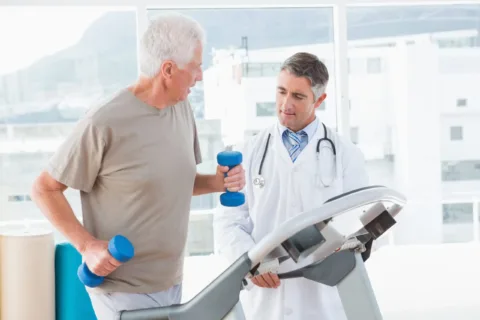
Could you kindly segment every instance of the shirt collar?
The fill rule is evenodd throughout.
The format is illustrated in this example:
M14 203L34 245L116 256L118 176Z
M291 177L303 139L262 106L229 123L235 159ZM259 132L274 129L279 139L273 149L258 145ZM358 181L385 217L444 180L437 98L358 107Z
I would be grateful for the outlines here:
M308 140L309 142L317 130L319 121L317 117L315 117L315 119L308 125L303 129L299 131L303 131L307 134ZM280 135L284 135L282 134L287 130L289 130L279 122L279 129Z

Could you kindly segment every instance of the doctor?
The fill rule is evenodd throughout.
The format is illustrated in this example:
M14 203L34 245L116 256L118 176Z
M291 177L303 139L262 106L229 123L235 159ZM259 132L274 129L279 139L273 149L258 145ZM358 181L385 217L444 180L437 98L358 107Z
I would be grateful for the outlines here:
M246 182L244 190L246 201L244 205L232 208L220 207L214 217L214 229L216 249L218 253L232 263L285 220L302 212L320 206L328 199L351 190L367 186L368 182L363 155L355 145L324 125L316 116L315 111L326 98L325 90L329 79L328 68L315 56L308 53L297 53L286 60L282 66L277 81L276 102L278 122L262 131L246 142L243 148L236 149L243 153ZM304 279L279 280L275 273L265 273L252 278L256 285L248 291L241 292L241 302L248 320L279 320L286 319L303 320L307 319L336 320L346 319L336 288L326 286ZM281 264L278 271L295 269L293 262L290 258Z

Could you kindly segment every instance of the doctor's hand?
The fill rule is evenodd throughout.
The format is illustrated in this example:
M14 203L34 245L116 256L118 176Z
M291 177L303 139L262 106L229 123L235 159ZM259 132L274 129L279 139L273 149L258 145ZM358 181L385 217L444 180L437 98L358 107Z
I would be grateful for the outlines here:
M258 275L252 278L251 281L256 285L263 288L278 288L280 285L280 280L277 274L272 273L268 272L270 273L266 273Z
M226 166L217 166L216 178L222 186L222 191L227 190L231 192L235 192L239 191L244 188L245 184L245 172L243 167L241 164L236 166L229 171L229 168ZM228 172L226 177L223 175Z

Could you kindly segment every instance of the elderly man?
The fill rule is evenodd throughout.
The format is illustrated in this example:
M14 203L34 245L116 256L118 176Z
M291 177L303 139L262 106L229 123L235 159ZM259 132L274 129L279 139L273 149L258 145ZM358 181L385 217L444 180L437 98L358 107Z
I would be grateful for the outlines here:
M237 191L244 187L244 172L241 166L232 169L225 179L224 174L229 168L218 167L215 175L204 175L196 173L196 165L202 162L194 117L187 99L191 87L203 78L201 69L204 32L198 23L184 16L175 14L162 16L151 23L142 38L139 57L142 76L136 84L122 90L102 104L91 109L76 127L49 162L46 170L36 179L32 191L33 199L47 218L73 245L82 255L91 272L106 277L103 285L94 289L88 289L98 319L112 319L119 311L171 305L180 302L183 263L192 195L199 195L227 190ZM117 234L122 234L132 242L135 248L135 258L122 265L108 253L108 240ZM76 218L63 192L69 187L80 191L83 211L83 226Z
M278 121L247 141L242 149L243 153L246 179L245 193L246 203L240 207L220 208L215 216L214 225L216 250L231 263L280 225L297 214L322 206L328 199L357 188L368 186L368 180L363 155L357 147L323 124L316 115L315 111L327 97L325 92L329 77L326 66L314 55L301 52L291 56L285 61L277 78L276 101ZM256 275L251 281L256 285L250 291L244 292L241 298L247 319L277 320L282 319L302 320L307 319L342 320L346 318L336 289L305 279L280 280L274 271ZM280 273L295 269L295 263L290 259L282 262Z

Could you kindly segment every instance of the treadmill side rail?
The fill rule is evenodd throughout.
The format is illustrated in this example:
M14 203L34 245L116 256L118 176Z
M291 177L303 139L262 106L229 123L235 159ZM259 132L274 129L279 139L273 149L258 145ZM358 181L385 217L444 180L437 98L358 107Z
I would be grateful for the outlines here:
M243 288L242 281L251 269L251 263L248 257L247 252L241 257L191 300L183 304L154 308L124 311L120 312L120 320L202 320L220 320L224 319L235 320L244 320L244 316L239 301L240 292Z

